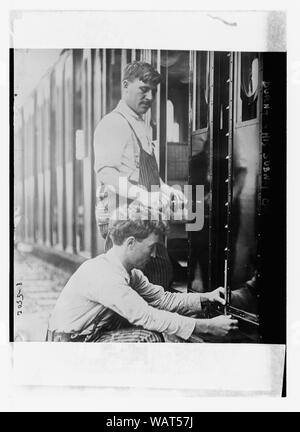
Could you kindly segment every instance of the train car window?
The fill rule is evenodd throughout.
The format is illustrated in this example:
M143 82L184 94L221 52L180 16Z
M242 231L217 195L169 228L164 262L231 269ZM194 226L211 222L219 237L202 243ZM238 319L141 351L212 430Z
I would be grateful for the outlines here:
M115 108L121 97L121 72L122 54L122 50L118 49L114 49L110 50L107 50L106 53L107 81L106 91L107 99L106 106L107 104L107 112L109 112Z
M195 130L207 128L208 124L208 108L209 86L209 52L197 52L196 55L196 112L195 111L196 119L196 123Z
M189 89L189 53L181 51L168 51L167 62L167 75L168 79L167 100L167 155L167 182L170 184L186 184L188 180L188 125L189 121L188 117Z
M257 117L258 111L257 107L258 95L259 69L258 54L251 52L247 53L243 52L245 53L241 53L241 60L240 83L240 97L242 101L242 122L255 119Z

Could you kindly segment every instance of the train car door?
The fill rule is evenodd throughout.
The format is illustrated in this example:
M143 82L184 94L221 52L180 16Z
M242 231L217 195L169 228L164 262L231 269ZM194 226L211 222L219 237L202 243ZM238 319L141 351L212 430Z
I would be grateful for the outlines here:
M191 67L192 71L190 95L190 105L192 112L190 149L189 150L189 183L193 189L193 211L195 211L197 203L195 193L195 188L199 185L204 185L204 201L199 204L204 217L204 224L202 229L198 231L192 231L188 233L189 241L188 290L198 292L203 292L211 290L211 250L212 234L211 230L212 226L212 195L213 133L213 73L214 53L204 52L195 52L191 54Z
M189 173L189 181L194 190L197 185L204 185L204 199L201 208L204 214L204 224L202 230L189 232L189 290L201 292L210 291L218 286L225 286L230 270L229 256L230 251L231 180L232 142L232 54L225 52L195 52L192 58L193 84L190 96L193 115ZM192 205L196 208L196 201Z
M190 73L190 51L161 51L159 60L160 66L160 72L162 76L162 82L160 86L160 125L159 129L160 145L159 154L160 166L159 164L161 178L170 186L183 188L188 183L189 171L188 173L189 150L189 118L190 114L189 105ZM170 223L170 231L167 237L167 246L173 269L173 286L175 290L183 291L187 290L188 246L188 236L185 230L185 224L179 221L175 221Z
M228 52L215 52L213 55L213 108L212 113L213 117L210 132L212 135L212 146L213 150L212 161L212 180L211 213L210 242L210 278L211 284L210 289L214 289L218 286L224 286L227 291L229 287L229 278L231 273L232 255L231 243L233 228L235 223L232 219L232 162L233 152L232 129L232 113L233 109L232 96L233 68L233 54Z
M244 52L242 53L235 53L234 70L235 83L234 92L233 135L232 180L232 223L231 246L232 252L230 281L231 291L231 304L250 313L258 313L257 289L257 277L260 265L259 258L260 220L261 172L261 144L260 140L262 64L260 54L253 52ZM238 297L239 288L246 284L249 288L247 292L244 288L245 294L243 299Z
M236 120L240 109L237 99L242 97L240 75L240 55L228 52L195 52L191 63L193 75L190 95L193 114L189 172L189 181L193 186L204 184L204 226L202 230L189 233L189 290L194 291L210 291L220 286L225 286L228 305L232 306L241 299L240 306L241 311L253 313L253 322L256 322L257 299L255 294L239 291L246 283L255 278L257 251L256 242L257 202L259 195L259 183L258 178L260 158L259 151L259 106L253 107L246 104L249 113L245 125ZM258 105L258 68L257 57L253 56L253 61L247 60L251 67L249 75L253 81L244 85L248 92L252 87L250 100Z

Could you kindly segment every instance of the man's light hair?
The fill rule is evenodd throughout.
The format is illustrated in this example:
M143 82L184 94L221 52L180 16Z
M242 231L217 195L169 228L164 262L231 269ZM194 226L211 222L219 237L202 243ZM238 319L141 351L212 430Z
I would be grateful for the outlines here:
M161 76L158 71L154 69L152 65L148 63L140 61L134 61L127 64L124 69L122 79L132 82L137 78L145 83L150 83L156 86L161 83Z
M164 220L160 211L153 208L143 206L139 203L133 203L129 206L123 206L115 210L110 219L108 231L113 243L117 245L122 245L126 238L133 236L136 240L141 241L148 237L152 233L160 236L166 234L168 227L168 223Z

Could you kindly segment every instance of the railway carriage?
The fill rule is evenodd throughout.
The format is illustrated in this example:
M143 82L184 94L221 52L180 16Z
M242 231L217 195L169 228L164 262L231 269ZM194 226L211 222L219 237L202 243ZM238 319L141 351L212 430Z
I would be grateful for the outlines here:
M87 258L102 252L104 247L102 237L98 234L94 215L96 188L93 153L93 134L98 121L116 106L121 96L121 74L125 64L135 59L148 61L163 75L155 102L144 118L150 127L161 176L169 185L204 185L202 203L193 192L193 208L203 211L203 229L195 231L186 231L185 224L173 222L166 242L174 268L174 290L209 291L221 285L226 287L230 312L256 328L262 311L258 297L265 297L260 288L264 282L271 279L267 257L272 249L268 227L272 214L272 175L284 181L284 169L277 161L281 154L284 167L285 150L276 148L279 139L285 140L284 119L277 129L281 138L276 137L276 128L271 131L270 102L269 86L273 84L273 102L276 111L284 99L283 92L275 98L275 82L284 86L285 58L277 54L238 52L176 51L131 49L70 49L62 51L58 60L42 79L18 115L19 122L15 126L15 147L18 151L15 160L15 204L24 216L18 228L19 240L49 248L49 252L58 251ZM234 306L234 293L246 285L251 288L251 296ZM279 66L284 73L279 80L273 71ZM279 293L281 300L284 296L284 284ZM273 132L273 148L268 140Z

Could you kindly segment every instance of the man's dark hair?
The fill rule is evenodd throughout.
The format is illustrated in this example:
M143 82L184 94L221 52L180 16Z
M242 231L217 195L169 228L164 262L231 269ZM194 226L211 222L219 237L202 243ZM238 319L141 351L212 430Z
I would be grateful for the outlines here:
M123 71L123 80L127 80L133 82L136 78L148 84L149 83L156 86L161 83L161 76L158 71L153 68L151 64L145 62L139 61L134 61L127 64Z
M126 238L133 236L138 241L142 241L152 233L159 235L163 235L167 233L168 225L166 221L162 219L162 213L139 204L134 204L129 207L125 206L116 210L115 214L111 218L109 226L109 234L114 244L121 246Z

